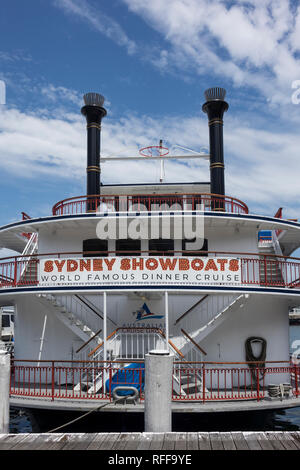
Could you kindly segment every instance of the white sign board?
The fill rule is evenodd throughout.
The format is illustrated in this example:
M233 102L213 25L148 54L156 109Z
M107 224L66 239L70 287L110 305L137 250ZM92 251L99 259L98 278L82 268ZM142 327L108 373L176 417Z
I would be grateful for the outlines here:
M241 264L239 259L225 257L156 257L105 257L101 258L93 258L41 259L39 269L39 286L62 286L66 285L91 286L118 286L122 287L147 286L179 286L177 287L204 285L237 285L241 283Z

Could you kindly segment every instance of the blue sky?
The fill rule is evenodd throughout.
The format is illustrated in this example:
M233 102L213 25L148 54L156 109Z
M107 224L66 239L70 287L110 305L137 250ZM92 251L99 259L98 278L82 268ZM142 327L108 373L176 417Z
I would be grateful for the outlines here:
M167 146L181 145L197 150L208 147L207 117L201 110L204 89L213 86L223 86L227 91L229 110L225 117L224 135L226 174L226 194L243 199L253 212L273 215L279 207L283 205L285 217L299 217L300 176L300 104L292 103L293 83L300 78L300 2L284 0L221 1L217 0L34 0L2 0L0 7L0 79L6 83L6 104L0 105L0 117L1 225L20 218L21 210L32 216L48 215L56 201L67 197L85 194L86 139L84 118L80 114L83 93L90 91L100 92L105 96L108 115L103 121L102 140L102 155L108 155L121 152L123 156L137 153L138 148L157 143L162 138ZM142 161L102 165L103 183L158 182L159 170L157 163ZM166 181L207 181L209 176L208 162L191 160L188 164L176 161L166 163Z

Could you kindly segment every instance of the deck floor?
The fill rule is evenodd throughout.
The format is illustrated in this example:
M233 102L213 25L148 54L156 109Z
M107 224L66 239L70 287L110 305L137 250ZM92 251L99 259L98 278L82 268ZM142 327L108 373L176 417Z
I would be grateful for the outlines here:
M32 433L22 434L0 434L0 451L5 450L105 450L112 451L116 450L135 451L146 450L167 451L224 450L300 450L300 432L213 432L209 433L201 432L173 433L82 433L36 434Z

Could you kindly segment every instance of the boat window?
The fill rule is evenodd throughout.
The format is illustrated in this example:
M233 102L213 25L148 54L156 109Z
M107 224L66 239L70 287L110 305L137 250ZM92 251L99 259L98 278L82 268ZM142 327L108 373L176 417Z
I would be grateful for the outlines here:
M194 252L190 251L185 255L190 256L208 256L208 252L207 254L208 248L208 240L206 239L204 239L204 241L203 245L200 250L201 251L196 251ZM182 251L186 251L187 250L186 245L187 243L191 243L195 241L196 240L196 236L195 238L188 240L186 240L188 239L182 240Z
M141 241L139 240L126 239L122 239L120 240L116 240L116 255L119 256L140 256L141 254ZM124 252L121 251L124 250Z
M8 327L10 326L10 322L9 315L7 315L3 314L2 317L2 326L3 328Z
M172 239L151 239L153 240L149 240L149 251L151 251L151 253L149 253L149 256L161 256L163 251L164 252L168 252L169 250L174 251L174 240ZM172 256L175 254L173 253L166 253L167 256Z
M107 256L108 246L108 240L94 239L88 239L83 241L83 257L102 257ZM90 252L96 252L94 253L88 253Z

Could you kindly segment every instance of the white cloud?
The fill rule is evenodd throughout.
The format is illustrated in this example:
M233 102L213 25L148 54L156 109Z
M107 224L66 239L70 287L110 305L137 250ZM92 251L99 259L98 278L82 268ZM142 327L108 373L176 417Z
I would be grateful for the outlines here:
M244 124L240 116L226 116L224 133L226 176L226 194L237 197L248 203L252 212L259 211L272 215L280 205L286 206L291 218L300 208L300 187L299 183L300 163L298 152L300 145L300 135L283 132L275 132ZM63 185L64 180L82 182L85 177L86 155L86 134L84 118L80 114L72 116L70 120L48 118L22 112L16 109L6 109L0 116L0 168L4 169L16 177L22 177L24 185L31 184L29 178L46 177ZM166 145L176 144L196 150L208 145L208 131L206 115L201 118L163 117L157 120L147 116L132 116L115 120L106 117L102 126L102 155L124 155L137 154L139 148L149 145L157 145L161 137ZM140 161L124 161L102 164L102 180L105 184L114 183L129 183L158 182L159 174L159 162L148 161L142 157ZM175 182L209 181L209 163L205 160L197 161L192 159L187 162L178 160L166 162L166 181ZM60 197L69 197L68 193Z
M231 2L214 0L151 0L122 0L131 11L141 16L144 21L158 31L169 45L169 51L164 47L164 70L166 70L166 56L170 70L173 64L183 67L187 71L201 75L209 73L231 80L238 86L251 86L257 89L271 101L290 103L290 88L292 81L300 77L300 60L294 53L299 46L300 28L300 6L296 18L289 0L256 0ZM161 66L162 61L158 60L156 65Z
M135 53L137 47L134 41L130 39L121 26L112 18L103 13L98 6L95 8L85 0L54 0L54 5L62 9L67 13L75 16L86 22L97 31L106 36L118 44L118 45L126 47L128 53L131 54Z

